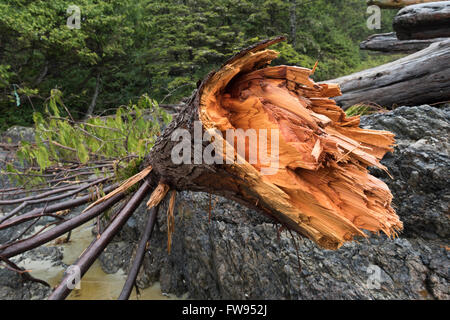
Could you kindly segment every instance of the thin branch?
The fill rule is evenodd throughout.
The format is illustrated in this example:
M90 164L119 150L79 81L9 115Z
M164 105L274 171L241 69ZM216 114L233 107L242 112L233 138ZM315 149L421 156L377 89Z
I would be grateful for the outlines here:
M19 206L14 209L9 213L4 216L0 219L0 225L5 221L16 215L19 212L28 205L26 202L21 203Z
M7 258L12 257L40 246L59 237L83 224L99 215L105 211L123 198L126 194L122 193L113 197L84 213L62 223L49 230L34 237L14 244L3 250L0 250L0 256ZM74 205L75 208L78 205Z
M11 240L6 243L6 245L2 246L0 246L0 250L4 248L10 244L15 242L15 241L19 239L29 230L38 222L40 218L38 218L20 233L18 236ZM47 207L47 202L43 210L43 213Z
M29 205L42 203L45 202L47 203L63 199L77 194L93 186L108 180L108 178L104 178L83 186L74 190L57 196L40 199L21 201L25 201L11 212L5 216L0 220L0 225L5 221L9 219L15 215L24 208ZM17 200L12 200L8 201L0 201L0 205L5 205L17 203ZM16 199L19 200L21 199Z
M44 202L49 202L59 200L76 194L87 189L92 186L102 183L108 180L110 178L103 178L95 181L82 186L74 190L73 191L73 186L66 187L61 189L49 191L38 195L22 198L11 200L0 200L0 205L10 205L25 202L29 204L36 204ZM51 195L62 192L68 190L72 190L72 191L65 193L61 195L49 198L45 198L46 196ZM0 219L0 223L2 222Z
M12 144L0 143L0 148L6 149L12 151L13 151L18 148L18 144Z
M78 186L71 184L63 186L57 188L53 187L38 188L30 189L24 189L24 187L11 188L7 189L1 189L0 191L0 195L3 196L15 196L21 194L34 192L55 191L55 193L59 193L56 191L61 190L58 192L68 191L66 190L62 190L60 189L70 188L74 189ZM84 181L80 181L80 183L89 183L96 180L95 178L93 179L89 179ZM17 192L12 192L12 191L16 191Z
M27 230L23 232L22 233L19 237L16 237L13 241L6 244L0 247L0 250L3 250L13 245L14 244L18 244L24 242L28 240L31 240L36 237L51 226L56 224L59 222L52 222L50 223L49 223L44 226L34 234L27 238L26 239L18 240ZM63 221L68 221L65 219L57 215L49 214L44 214L34 221L31 225L33 225L43 216L50 216L59 219ZM69 233L71 232L70 230Z
M91 127L96 128L109 130L114 131L120 133L122 133L122 131L116 128L98 125L95 125L87 122L79 121L74 121L66 118L51 116L49 118L51 119L64 121L68 121L73 124L80 124Z
M94 240L79 258L75 264L75 266L79 267L81 277L85 274L98 257L126 222L128 220L147 194L151 187L147 181L145 181L123 209L101 235L99 239ZM72 275L66 275L50 296L49 300L61 300L66 298L70 294L71 290L68 285L68 284L73 282L71 276ZM91 210L94 210L98 207L95 207ZM98 206L104 205L103 203Z
M151 172L152 168L153 167L149 166L148 167L144 169L135 175L129 178L120 185L121 186L109 194L99 199L86 208L85 210L87 210L96 205L106 200L111 197L117 193L119 193L124 192L143 179Z
M78 151L75 149L61 144L57 142L52 140L53 141L50 141L52 144L62 149L63 149L77 153ZM109 157L103 156L103 155L92 152L87 152L92 156L94 156L99 158L110 159Z
M48 185L54 183L65 181L69 184L68 180L76 178L80 178L80 176L97 174L93 171L89 171L87 172L82 172L66 177L59 178L47 181L45 183L41 183L35 186L39 186ZM12 188L1 190L3 192L8 192L16 190L23 190L24 188L25 187L20 187L18 188ZM27 174L12 173L14 174L12 175L20 175L27 176ZM105 173L112 173L112 171L105 171L107 172L102 172ZM12 174L10 173L2 173L5 174Z
M96 193L59 203L49 206L45 209L44 213L52 213L57 212L63 210L69 209L85 204L91 201L100 195L97 191ZM26 213L21 215L15 218L9 219L5 221L0 224L0 230L8 228L22 223L33 219L40 215L42 208L38 208ZM114 185L107 187L103 190L104 193L108 193L116 188L118 184L114 184Z
M133 263L129 272L128 276L118 300L128 300L131 293L144 258L145 252L148 247L149 243L155 224L156 218L158 214L159 209L159 205L150 210L146 226L143 232L134 258Z

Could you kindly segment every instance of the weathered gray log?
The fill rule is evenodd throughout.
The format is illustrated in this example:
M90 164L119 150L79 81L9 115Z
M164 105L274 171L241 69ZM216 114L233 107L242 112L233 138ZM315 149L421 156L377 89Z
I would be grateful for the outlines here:
M406 7L400 10L394 19L393 27L397 34L398 39L402 40L419 39L427 39L443 37L450 37L450 1L442 1L440 2L436 2L420 4Z
M424 49L431 45L432 43L444 41L450 38L439 38L419 40L399 40L397 37L395 32L390 33L375 34L368 37L368 39L360 43L360 49L380 52L392 54L411 54Z
M450 100L450 39L445 41L431 44L428 48L390 63L336 79L325 81L327 83L338 83L341 88L343 95L335 99L340 106L346 108L359 103L375 103L384 107L390 108L396 105L417 105L434 103Z
M366 5L376 5L380 7L380 8L391 9L395 9L402 8L406 6L418 4L422 3L426 3L440 1L444 1L442 0L368 0Z

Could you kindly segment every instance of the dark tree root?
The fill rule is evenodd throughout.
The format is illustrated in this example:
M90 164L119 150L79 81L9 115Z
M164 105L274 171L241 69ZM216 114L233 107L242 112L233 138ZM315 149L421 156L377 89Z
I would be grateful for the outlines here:
M73 186L62 188L58 190L49 191L38 195L22 198L11 200L0 200L0 205L8 205L20 203L24 203L27 205L36 204L55 201L63 199L70 196L75 195L95 185L97 185L106 181L111 178L102 178L90 183L84 185L73 190ZM53 195L53 194L62 192L63 191L70 191L68 192L54 197L44 198L49 195Z
M48 206L44 210L41 208L37 208L27 213L21 215L17 217L13 218L10 213L2 219L4 221L0 225L0 230L8 228L22 223L36 218L43 214L54 213L63 210L74 208L92 201L95 197L99 196L99 192L95 192L94 194L89 194L78 198ZM113 185L105 188L103 192L107 193L117 188L118 184Z
M141 266L145 255L146 250L154 228L156 219L159 209L159 204L157 207L153 207L150 212L148 218L147 223L141 238L130 270L128 276L118 300L128 300L131 293Z
M126 194L120 193L104 202L77 216L58 225L53 228L34 237L33 238L14 243L5 249L0 251L0 255L4 257L9 258L35 248L50 241L55 239L81 225L94 218L102 213L123 198ZM77 205L71 206L76 207Z
M150 184L145 180L138 190L134 194L130 200L111 223L104 231L99 238L93 241L90 246L86 249L73 266L78 268L80 278L87 272L90 267L130 217L148 193L151 188ZM73 276L69 274L64 277L60 283L49 297L50 300L61 300L66 298L70 294L71 290L69 284L73 283ZM111 200L120 195L117 195L91 209L94 210L109 202ZM84 217L89 212L85 212L81 217ZM104 208L101 212L105 210Z

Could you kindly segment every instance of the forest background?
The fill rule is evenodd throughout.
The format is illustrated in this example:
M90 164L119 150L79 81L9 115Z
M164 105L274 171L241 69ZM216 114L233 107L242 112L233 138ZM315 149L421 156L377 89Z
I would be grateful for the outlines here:
M70 0L37 1L33 0L2 0L0 4L0 132L13 125L32 125L33 113L43 111L53 88L62 92L64 104L74 117L82 119L91 114L112 114L117 107L134 103L145 93L159 103L175 103L190 95L197 82L240 49L263 39L279 35L287 35L288 41L274 47L282 53L276 64L294 65L311 68L320 61L313 79L319 81L334 78L394 60L396 57L370 53L359 50L359 43L372 33L391 32L395 10L382 10L381 29L372 31L367 25L368 16L366 1L362 0L127 0L118 1ZM78 27L72 23L78 12L80 17Z

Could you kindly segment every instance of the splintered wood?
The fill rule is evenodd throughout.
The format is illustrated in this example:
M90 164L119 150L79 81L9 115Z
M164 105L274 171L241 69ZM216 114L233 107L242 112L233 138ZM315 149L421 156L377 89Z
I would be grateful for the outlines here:
M105 201L120 193L124 192L129 189L137 183L144 179L152 170L152 166L148 166L148 167L131 177L121 184L118 188L114 190L110 193L94 202L85 209L82 211L84 212Z
M147 206L149 210L153 207L157 206L163 200L170 189L170 187L166 184L160 181L158 185L152 193L149 200L148 199Z
M257 52L250 52L226 65L212 77L204 87L200 103L200 119L206 129L213 128L220 130L225 136L227 129L260 129L279 130L279 153L278 170L273 175L260 175L261 169L267 165L259 160L255 163L232 164L232 170L248 177L249 187L263 201L270 204L271 210L279 212L297 224L297 231L310 238L324 248L337 249L346 241L350 241L356 236L367 236L362 230L377 232L381 231L392 237L404 227L391 206L392 194L385 183L369 174L367 167L372 166L387 170L380 162L385 153L393 150L394 136L391 132L359 129L359 116L349 118L330 98L341 94L338 84L317 84L309 78L313 71L305 68L283 66L256 68L268 63L278 55L275 51L266 50ZM246 155L240 155L248 161L250 144L246 143ZM267 134L267 146L271 146L271 135Z

